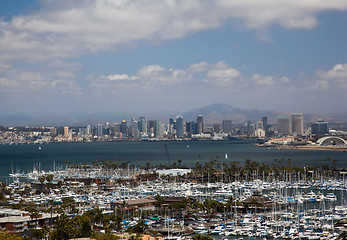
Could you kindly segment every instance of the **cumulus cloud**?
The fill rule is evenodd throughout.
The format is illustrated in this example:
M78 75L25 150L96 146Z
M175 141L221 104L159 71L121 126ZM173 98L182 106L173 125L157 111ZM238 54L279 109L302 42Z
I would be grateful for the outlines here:
M57 62L48 62L42 69L32 70L28 70L24 68L31 68L31 66L23 68L5 68L1 71L0 80L0 89L5 92L20 92L27 93L29 89L33 93L41 92L45 92L55 94L61 94L68 93L76 95L81 94L81 89L78 85L75 80L75 73L79 68L79 64L73 63L65 63L61 61Z
M256 85L261 86L268 86L285 84L290 82L291 81L290 78L286 77L286 76L279 78L278 78L271 76L263 76L259 74L254 74L251 79L253 80Z
M328 70L318 70L316 73L318 79L316 82L315 87L321 89L333 88L337 89L339 88L343 88L347 89L347 63L343 64L336 64L332 69Z
M178 92L186 90L194 91L194 93L201 92L210 92L217 91L231 93L241 92L246 89L249 90L255 88L254 83L259 86L269 86L271 85L279 87L290 82L288 77L279 78L271 76L264 76L256 74L250 77L245 76L242 72L236 69L221 60L220 62L214 63L210 63L202 62L188 66L186 69L177 69L167 68L157 65L150 65L141 67L136 74L130 76L126 74L102 75L92 80L89 87L94 93L98 93L105 91L110 91L119 94L122 92L131 92L133 93L147 91L158 92L170 90L172 92Z
M217 28L231 20L234 24L238 23L252 29L263 29L273 24L278 24L286 28L302 28L309 29L318 25L317 14L324 11L335 10L347 10L347 2L343 0L328 1L324 0L307 1L295 0L285 0L281 1L265 0L261 1L251 0L193 0L189 1L169 0L150 0L146 1L138 0L124 0L120 1L106 0L87 0L83 1L63 0L59 1L41 0L42 8L29 14L15 16L8 21L0 20L0 59L23 59L27 61L41 61L48 58L64 58L102 50L113 50L120 46L134 43L139 40L161 40L182 38L188 34L205 30Z

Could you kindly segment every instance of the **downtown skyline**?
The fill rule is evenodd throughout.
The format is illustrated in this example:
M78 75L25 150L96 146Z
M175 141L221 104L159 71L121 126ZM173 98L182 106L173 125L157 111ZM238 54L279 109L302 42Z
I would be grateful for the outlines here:
M0 2L0 116L15 114L25 114L38 116L49 115L64 115L76 112L84 113L105 111L118 113L135 112L154 114L165 112L181 112L218 102L226 103L240 108L326 114L345 112L347 81L347 50L346 46L347 6L346 1L311 1L303 3L299 1L283 1L279 3L271 1L177 1L82 1L50 1L21 0Z

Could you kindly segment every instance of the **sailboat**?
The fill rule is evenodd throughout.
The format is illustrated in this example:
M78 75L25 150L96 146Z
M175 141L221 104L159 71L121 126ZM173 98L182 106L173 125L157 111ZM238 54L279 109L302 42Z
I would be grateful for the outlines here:
M228 156L226 152L225 155L225 159L228 159Z

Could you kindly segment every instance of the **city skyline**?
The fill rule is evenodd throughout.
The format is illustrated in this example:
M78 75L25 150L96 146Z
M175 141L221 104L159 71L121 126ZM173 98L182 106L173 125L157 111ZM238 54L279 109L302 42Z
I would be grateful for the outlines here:
M347 82L347 50L345 46L347 34L343 27L347 25L347 3L342 0L331 2L321 0L304 3L297 1L283 1L279 3L271 1L228 1L224 0L183 2L179 1L108 1L77 1L20 0L0 2L0 116L23 114L38 116L69 114L75 112L85 113L103 111L157 114L163 112L183 112L209 104L220 102L246 109L256 109L319 114L331 114L345 112Z

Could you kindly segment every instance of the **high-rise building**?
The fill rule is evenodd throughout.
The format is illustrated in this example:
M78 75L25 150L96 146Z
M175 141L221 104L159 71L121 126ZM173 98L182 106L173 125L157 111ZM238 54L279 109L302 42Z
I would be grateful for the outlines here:
M92 133L92 129L91 125L87 125L86 129L86 133L87 135L91 135Z
M57 136L57 128L53 127L50 129L50 136L53 137Z
M220 133L221 129L221 128L220 124L215 124L214 123L213 128L214 133Z
M69 128L70 127L66 126L64 128L64 136L68 136L69 134Z
M311 124L311 133L314 135L325 135L329 134L329 126L328 122L326 122L322 120L318 120L317 122Z
M184 136L184 132L183 117L180 115L179 114L176 118L176 133L177 137L182 138Z
M257 124L256 129L260 129L264 130L263 122L259 120Z
M132 133L134 138L138 138L140 136L139 125L138 121L136 119L132 119Z
M159 120L155 120L154 129L154 137L157 138L161 137L161 124Z
M226 133L231 133L232 129L232 120L223 120L223 132Z
M279 117L277 122L277 126L279 133L280 133L284 135L289 135L290 133L290 121L288 116L282 116L284 115L280 116Z
M268 120L267 116L263 116L261 121L263 122L263 128L266 132L267 131L269 127L268 126Z
M102 137L103 135L103 124L98 124L97 127L97 135L98 137Z
M188 122L186 122L186 130L184 130L188 133L192 134L194 132L192 126L192 122L190 121Z
M154 134L155 128L155 120L148 120L147 123L147 131L149 135L150 133L153 137Z
M292 129L291 127L292 133L292 134L303 135L303 114L301 113L292 113L291 116L291 123Z
M169 128L168 126L169 134L170 136L174 136L176 132L176 121L172 118L170 118L169 121Z
M198 115L196 125L196 133L199 134L203 133L204 131L203 117L202 115Z
M127 122L124 120L123 120L120 125L120 131L122 134L122 138L126 138L127 137L127 133L128 129Z
M139 117L139 131L143 133L147 133L147 123L145 117Z

